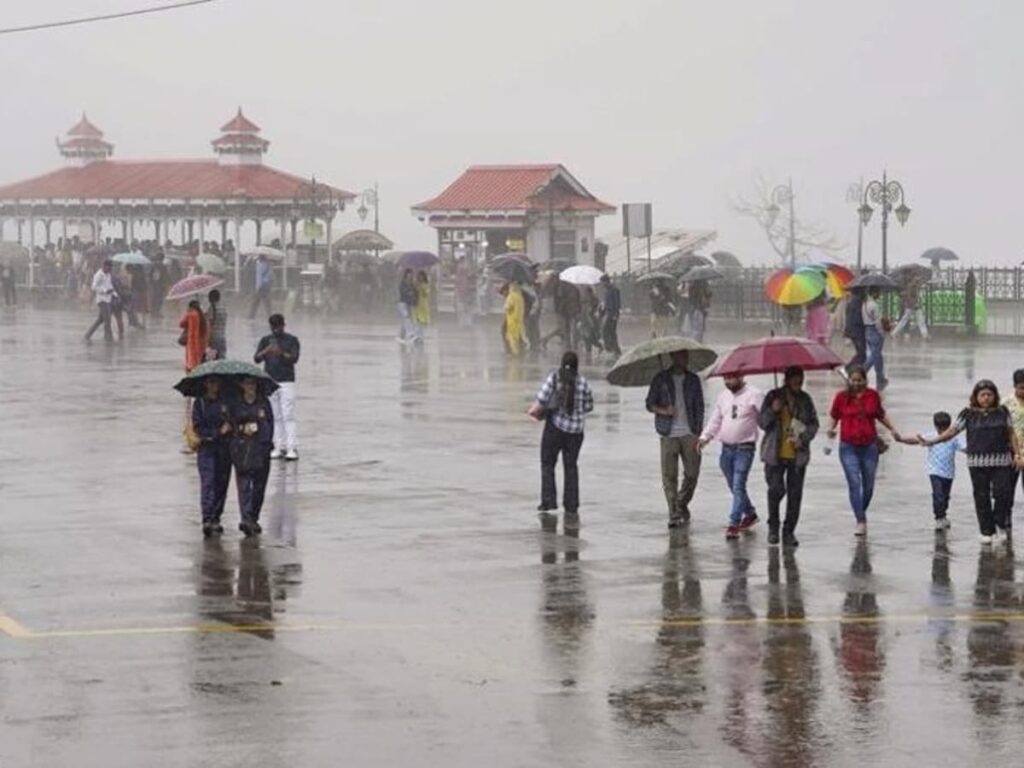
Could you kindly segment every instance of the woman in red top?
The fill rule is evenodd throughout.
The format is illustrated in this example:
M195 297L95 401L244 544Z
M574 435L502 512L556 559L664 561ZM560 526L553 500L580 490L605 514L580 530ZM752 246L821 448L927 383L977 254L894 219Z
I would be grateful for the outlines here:
M866 536L866 512L871 502L879 456L879 439L875 422L881 422L893 435L894 439L899 440L899 434L889 419L883 407L878 392L867 387L867 375L863 366L854 366L849 369L848 388L836 394L830 411L831 423L827 434L833 439L839 426L840 442L839 458L848 484L850 502L856 521L855 536Z
M179 327L183 329L185 341L185 369L187 373L203 362L207 347L209 343L209 331L207 322L200 305L199 301L195 299L189 302L188 309L186 313L179 323Z

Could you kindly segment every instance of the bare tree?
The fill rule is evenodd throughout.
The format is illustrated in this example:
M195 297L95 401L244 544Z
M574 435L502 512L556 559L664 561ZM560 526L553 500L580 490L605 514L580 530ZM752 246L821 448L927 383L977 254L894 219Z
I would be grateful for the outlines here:
M792 188L790 184L772 185L759 172L754 178L752 195L735 197L731 202L733 210L741 215L754 219L764 231L770 245L783 262L789 263L791 257L798 260L807 256L812 252L834 254L844 249L846 245L839 240L832 228L821 223L804 221L791 212L796 204L791 205Z

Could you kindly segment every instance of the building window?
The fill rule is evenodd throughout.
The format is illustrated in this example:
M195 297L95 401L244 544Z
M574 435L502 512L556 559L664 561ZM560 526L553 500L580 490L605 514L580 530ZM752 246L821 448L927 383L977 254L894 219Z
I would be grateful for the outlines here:
M556 229L554 232L553 243L553 252L550 256L554 259L563 259L575 262L576 258L576 234L575 230L560 230Z

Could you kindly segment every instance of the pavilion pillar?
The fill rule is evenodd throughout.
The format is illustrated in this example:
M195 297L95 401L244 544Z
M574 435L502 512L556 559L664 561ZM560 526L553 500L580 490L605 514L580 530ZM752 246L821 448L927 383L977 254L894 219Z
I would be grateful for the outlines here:
M20 217L17 220L17 241L19 244L23 244L23 221Z
M126 241L129 248L131 248L131 245L134 240L134 216L129 215L127 219L127 234Z
M262 245L262 224L263 222L261 218L255 218L256 234L256 241L257 245Z
M68 221L66 215L62 215L61 222L63 248L66 249L68 248Z
M93 235L94 245L99 245L101 241L101 224L99 216L95 216L93 222Z
M220 219L221 235L220 243L221 247L222 253L227 241L228 221L227 219Z
M45 240L44 246L49 246L51 243L51 228L52 220L48 219L44 219L43 222L44 226Z
M326 230L327 264L333 265L333 242L332 238L333 210L325 218Z
M29 220L29 289L34 288L35 284L35 219L30 211Z
M195 219L188 219L186 229L186 233L187 235L184 242L183 241L183 246L189 246L194 239L194 231Z
M159 245L161 241L161 219L153 219L154 233L154 238L157 244Z
M203 252L204 248L206 220L205 213L201 211L199 221L198 252L199 253Z
M240 218L236 217L234 221L234 280L236 293L241 293L241 250L240 246L241 238L241 229L242 223Z

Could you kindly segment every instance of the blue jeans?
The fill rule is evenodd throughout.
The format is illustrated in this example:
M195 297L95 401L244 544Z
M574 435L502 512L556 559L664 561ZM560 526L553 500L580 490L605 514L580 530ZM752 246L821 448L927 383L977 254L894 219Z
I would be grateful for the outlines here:
M876 373L876 385L880 386L886 381L884 369L883 347L884 343L884 337L876 325L866 326L866 334L867 357L865 365L866 372L874 368Z
M856 446L846 443L841 443L839 453L840 461L848 484L850 504L857 522L861 523L866 522L866 512L872 499L875 479L879 457L877 444L873 443L867 446Z
M753 446L735 446L723 444L720 459L720 467L732 494L732 502L729 521L729 526L738 526L745 515L754 513L754 509L747 492L747 480L753 464L755 452Z

